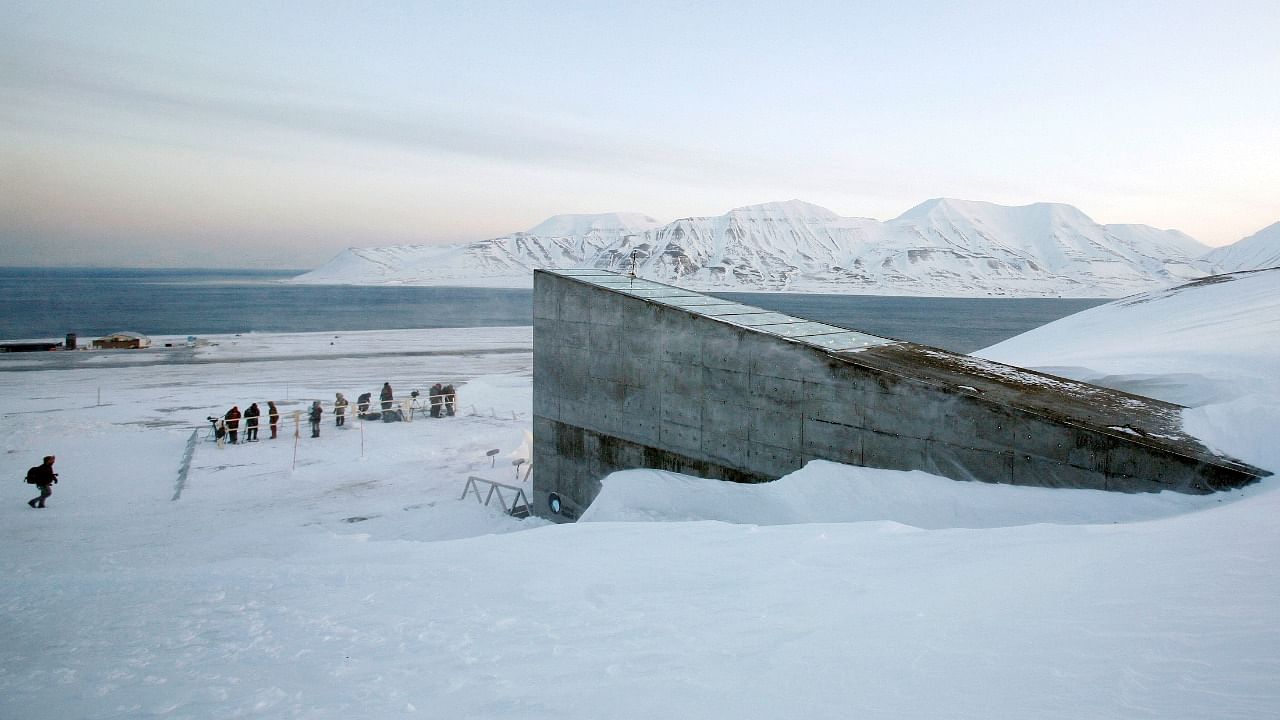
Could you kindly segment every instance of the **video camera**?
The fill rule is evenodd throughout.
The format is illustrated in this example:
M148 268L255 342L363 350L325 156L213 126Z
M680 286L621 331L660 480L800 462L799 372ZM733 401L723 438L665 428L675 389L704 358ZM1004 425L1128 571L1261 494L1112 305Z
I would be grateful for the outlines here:
M411 397L415 398L419 397L419 391L415 389L411 391L410 396L411 394Z

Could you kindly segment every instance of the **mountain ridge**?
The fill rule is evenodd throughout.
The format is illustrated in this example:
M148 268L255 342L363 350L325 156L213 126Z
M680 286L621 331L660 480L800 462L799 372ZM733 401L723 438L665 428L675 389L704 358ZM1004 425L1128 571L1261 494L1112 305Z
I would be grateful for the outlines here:
M1233 244L1212 250L1203 259L1218 272L1230 272L1269 268L1280 266L1280 222L1277 222Z
M629 273L634 262L637 275L698 290L817 292L898 295L1068 297L1117 297L1176 284L1208 275L1213 265L1200 260L1210 249L1182 232L1132 224L1101 225L1072 205L1057 203L1005 206L983 201L932 198L887 221L842 216L822 206L796 199L740 206L718 216L680 218L664 224L641 212L556 215L526 231L469 243L443 246L410 245L381 248L350 248L320 268L294 279L301 283L448 285L530 287L534 268L590 267Z

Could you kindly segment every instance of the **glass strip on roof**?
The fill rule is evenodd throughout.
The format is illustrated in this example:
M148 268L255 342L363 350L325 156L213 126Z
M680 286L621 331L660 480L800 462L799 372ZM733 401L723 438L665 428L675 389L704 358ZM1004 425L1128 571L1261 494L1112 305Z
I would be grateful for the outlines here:
M730 301L717 298L705 295L682 295L677 296L658 298L653 298L654 302L685 308L698 308L716 306L735 305L741 305Z
M798 340L806 344L822 347L828 350L835 351L854 350L868 347L891 344L897 341L853 331L846 332L828 335L821 335L799 338Z
M727 318L726 321L736 325L751 327L789 323L801 323L806 321L802 319L770 311L758 311L751 314L740 314Z
M578 279L598 286L621 291L642 290L673 290L677 288L645 280L613 277L605 278L587 277Z
M723 300L707 295L686 295L675 297L661 297L654 302L660 302L664 305L671 305L677 307L691 307L696 310L700 307L721 307L725 306L742 307L741 302L734 302L730 300Z
M785 337L802 338L809 336L843 333L849 332L847 329L810 321L803 321L774 325L757 326L754 329Z
M689 294L689 291L682 290L670 287L657 289L645 288L625 289L626 293L639 297L651 299L683 298L698 297Z
M786 338L835 352L854 350L897 342L889 339L802 319L640 278L597 269L570 269L545 271L586 283L662 304L680 308L727 323Z
M595 276L621 277L610 271L599 269L581 268L579 269L569 269L545 270L550 273L570 277L580 278Z
M693 312L712 317L727 319L727 316L731 316L764 313L762 309L756 307L736 303L732 304L723 304L691 307L689 309Z

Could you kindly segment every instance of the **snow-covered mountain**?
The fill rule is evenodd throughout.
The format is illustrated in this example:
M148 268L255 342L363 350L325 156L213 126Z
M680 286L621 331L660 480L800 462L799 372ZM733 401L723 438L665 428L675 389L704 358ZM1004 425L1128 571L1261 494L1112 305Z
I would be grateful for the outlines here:
M295 282L319 284L385 285L395 284L512 287L530 286L532 269L580 267L590 259L626 238L660 226L656 219L639 213L555 215L526 232L471 243L439 246L417 245L347 249L321 267L296 278Z
M1213 250L1203 257L1203 261L1215 271L1220 273L1280 267L1280 221L1260 231L1233 244Z
M1173 285L1208 274L1195 260L1209 249L1181 232L1140 225L1101 225L1070 205L1043 203L1014 207L971 201L934 198L889 221L841 217L830 210L798 200L746 206L715 217L684 218L663 225L648 216L624 213L556 216L526 232L468 244L349 249L324 266L295 280L310 283L447 285L529 287L533 268L585 267L630 272L634 261L638 275L699 290L773 290L878 294L969 296L973 295L1110 297Z

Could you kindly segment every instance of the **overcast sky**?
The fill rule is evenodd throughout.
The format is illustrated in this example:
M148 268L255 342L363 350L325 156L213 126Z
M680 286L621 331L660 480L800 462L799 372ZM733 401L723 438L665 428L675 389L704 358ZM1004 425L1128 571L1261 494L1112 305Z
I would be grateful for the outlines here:
M527 229L556 213L629 211L669 220L773 200L804 199L845 215L888 219L931 197L951 197L1015 205L1049 201L1073 204L1098 221L1178 228L1211 245L1227 245L1280 219L1280 2L746 2L407 2L0 2L0 265L107 265L310 268L346 247L475 240Z

